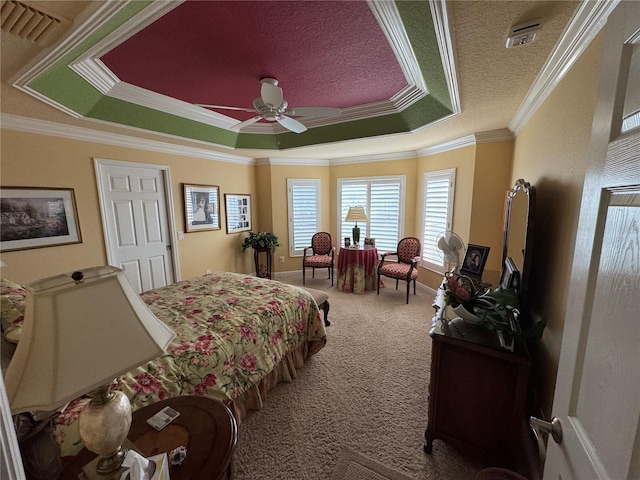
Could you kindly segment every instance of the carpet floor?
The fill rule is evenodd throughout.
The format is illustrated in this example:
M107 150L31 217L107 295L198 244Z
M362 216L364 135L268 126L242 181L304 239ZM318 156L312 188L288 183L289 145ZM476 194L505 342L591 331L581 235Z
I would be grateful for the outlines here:
M405 291L402 286L396 291L391 281L377 296L375 291L359 295L337 291L323 273L318 272L315 279L307 278L306 287L324 290L329 294L331 326L327 327L328 341L324 349L310 358L292 383L283 383L271 390L262 410L250 413L242 422L233 461L235 480L330 480L344 449L348 448L412 479L419 480L452 479L472 479L482 466L466 458L443 442L435 441L431 456L423 452L424 433L427 423L427 406L431 345L428 333L433 313L432 305L433 297L427 290L419 288L416 296L410 295L409 305L405 304ZM301 286L302 278L301 271L276 275L276 280Z
M374 460L364 456L347 447L342 450L342 452L336 467L334 468L331 480L410 480L410 478L394 470L387 468Z

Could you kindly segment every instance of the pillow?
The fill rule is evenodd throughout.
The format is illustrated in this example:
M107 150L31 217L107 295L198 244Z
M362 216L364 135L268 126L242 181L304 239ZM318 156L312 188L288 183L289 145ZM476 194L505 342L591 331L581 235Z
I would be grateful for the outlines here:
M7 340L13 343L18 343L22 330L25 309L26 291L23 286L3 278L0 281L0 294L1 304L0 315L3 337Z

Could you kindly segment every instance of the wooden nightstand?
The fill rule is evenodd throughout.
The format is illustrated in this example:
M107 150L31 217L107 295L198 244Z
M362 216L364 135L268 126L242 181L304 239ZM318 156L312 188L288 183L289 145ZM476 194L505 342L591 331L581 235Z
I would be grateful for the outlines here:
M181 445L187 447L187 459L180 465L170 467L170 476L172 480L197 480L205 478L217 480L233 478L232 465L232 456L237 440L237 423L230 410L223 404L207 397L191 396L173 398L155 403L134 412L131 427L128 438L141 453L147 457L172 450ZM147 424L146 420L165 406L169 406L181 413L171 424L158 432ZM83 466L91 461L96 456L84 448L75 459L64 471L60 478L77 480Z

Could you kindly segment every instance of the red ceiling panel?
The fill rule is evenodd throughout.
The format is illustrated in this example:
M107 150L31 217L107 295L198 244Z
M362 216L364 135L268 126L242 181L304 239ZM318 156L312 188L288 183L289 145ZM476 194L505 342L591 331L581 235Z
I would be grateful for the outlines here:
M252 108L252 100L260 94L260 78L271 77L278 79L290 106L318 105L344 108L391 98L406 85L406 80L384 34L369 7L365 1L210 1L188 0L105 55L101 59L122 81L192 103L202 103ZM225 109L225 114L239 118L247 117Z

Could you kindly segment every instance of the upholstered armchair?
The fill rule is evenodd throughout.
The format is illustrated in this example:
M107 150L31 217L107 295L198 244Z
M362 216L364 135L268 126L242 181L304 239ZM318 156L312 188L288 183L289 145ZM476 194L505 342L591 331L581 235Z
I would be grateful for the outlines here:
M334 283L334 257L335 249L332 243L332 236L327 232L318 232L312 236L311 246L304 248L303 261L303 286L306 281L306 268L312 268L312 277L315 278L315 268L327 268L332 287Z
M396 291L398 288L399 279L407 282L406 293L406 302L408 305L409 299L409 295L410 285L413 280L413 293L416 294L416 280L418 276L417 264L420 258L421 252L421 244L418 238L412 237L407 237L400 240L396 252L386 252L381 255L381 260L378 266L378 280L383 276L392 278L396 280ZM385 262L386 256L397 256L397 262ZM378 281L378 287L377 292L379 295L380 289L380 281Z

